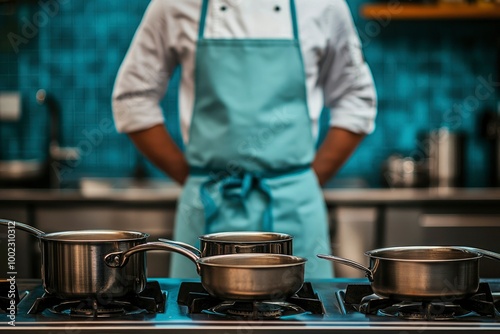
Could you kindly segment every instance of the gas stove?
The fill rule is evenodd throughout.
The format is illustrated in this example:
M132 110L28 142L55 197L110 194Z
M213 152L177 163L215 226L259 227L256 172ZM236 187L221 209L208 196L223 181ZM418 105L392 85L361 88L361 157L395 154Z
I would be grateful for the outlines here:
M137 296L143 302L137 310L134 305L132 312L125 311L112 305L103 312L94 300L77 302L80 307L65 308L59 305L65 303L46 296L39 280L18 280L17 285L19 295L18 310L15 320L15 327L10 325L6 315L0 316L0 332L10 330L20 333L120 333L275 333L285 331L289 333L320 332L379 333L397 332L418 333L433 333L447 331L462 331L469 333L492 331L500 332L500 279L482 280L480 292L476 299L481 302L485 301L495 308L493 315L468 310L464 313L452 311L453 315L445 318L441 318L425 316L418 319L379 314L379 310L366 312L366 302L363 298L380 300L370 295L369 282L364 279L346 279L312 280L306 282L302 290L288 300L276 302L252 302L239 305L214 299L204 291L198 280L156 279L148 279L148 288L143 296ZM361 287L362 295L350 293L354 286ZM129 301L116 301L121 305Z

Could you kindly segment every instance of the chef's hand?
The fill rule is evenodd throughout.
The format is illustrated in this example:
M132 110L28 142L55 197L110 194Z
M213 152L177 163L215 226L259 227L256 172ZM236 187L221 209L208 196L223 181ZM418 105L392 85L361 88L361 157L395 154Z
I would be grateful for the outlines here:
M178 147L168 133L163 124L160 124L148 129L130 133L128 135L140 151L155 165L180 184L184 184L188 174L188 165L183 153Z
M318 178L320 185L324 185L340 168L349 157L365 136L364 135L351 132L345 129L332 127L329 131L321 146L317 152L314 160L312 166Z

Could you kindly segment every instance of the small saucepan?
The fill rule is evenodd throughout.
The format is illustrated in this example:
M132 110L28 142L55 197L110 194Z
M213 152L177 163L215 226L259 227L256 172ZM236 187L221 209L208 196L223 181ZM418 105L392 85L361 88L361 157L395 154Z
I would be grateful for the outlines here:
M250 253L242 254L230 254L204 257L200 257L197 253L183 247L160 242L153 242L133 247L127 251L113 252L105 256L105 261L111 268L120 268L126 265L131 255L150 250L164 250L176 252L185 256L195 263L198 272L201 277L201 283L210 295L225 300L282 300L295 294L303 286L306 259L289 255L277 254Z
M160 238L159 241L189 249L201 257L242 253L269 253L276 254L293 255L293 247L292 242L294 238L290 235L281 233L265 232L224 232L222 233L217 233L204 235L199 237L200 243L200 248L199 250L191 245L176 241Z
M334 256L318 254L318 257L350 266L365 271L366 275L371 282L371 286L374 293L382 297L403 300L422 301L460 299L476 293L479 288L479 259L484 256L493 259L500 260L500 254L475 248L454 246L414 246L412 247L400 247L386 248L369 251L364 254L370 257L370 267L368 268L354 261Z
M104 230L86 230L46 233L32 226L8 220L0 219L0 225L11 227L31 233L39 238L42 259L41 270L43 285L46 292L60 298L84 298L94 296L114 298L123 296L132 292L139 293L143 291L147 284L146 267L146 255L131 257L127 266L117 269L110 269L103 261L104 255L117 250L126 250L132 247L145 243L149 235L145 233L130 231Z

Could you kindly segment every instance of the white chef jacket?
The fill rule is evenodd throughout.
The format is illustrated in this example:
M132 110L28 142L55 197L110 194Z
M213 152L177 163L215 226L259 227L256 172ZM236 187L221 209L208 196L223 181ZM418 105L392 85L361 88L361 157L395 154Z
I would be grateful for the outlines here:
M165 121L159 103L165 94L170 76L179 64L182 68L179 96L180 123L183 140L187 143L194 102L195 68L195 54L202 0L152 0L135 35L117 76L112 99L115 124L118 132L132 132L149 128ZM376 95L371 72L363 57L359 40L349 9L344 0L295 0L299 35L306 79L307 102L314 134L317 135L319 117L324 106L330 110L330 125L365 135L373 131L376 112ZM210 0L206 19L205 38L270 38L293 39L289 0Z

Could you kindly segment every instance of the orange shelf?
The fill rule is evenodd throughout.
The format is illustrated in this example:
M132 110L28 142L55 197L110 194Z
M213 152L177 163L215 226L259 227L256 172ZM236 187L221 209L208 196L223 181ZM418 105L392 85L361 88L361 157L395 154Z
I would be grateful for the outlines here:
M369 4L361 6L361 16L367 19L396 20L418 20L441 19L500 19L500 5L488 4L481 5L461 4L447 4L425 5L419 5L402 3L401 2L390 4Z

